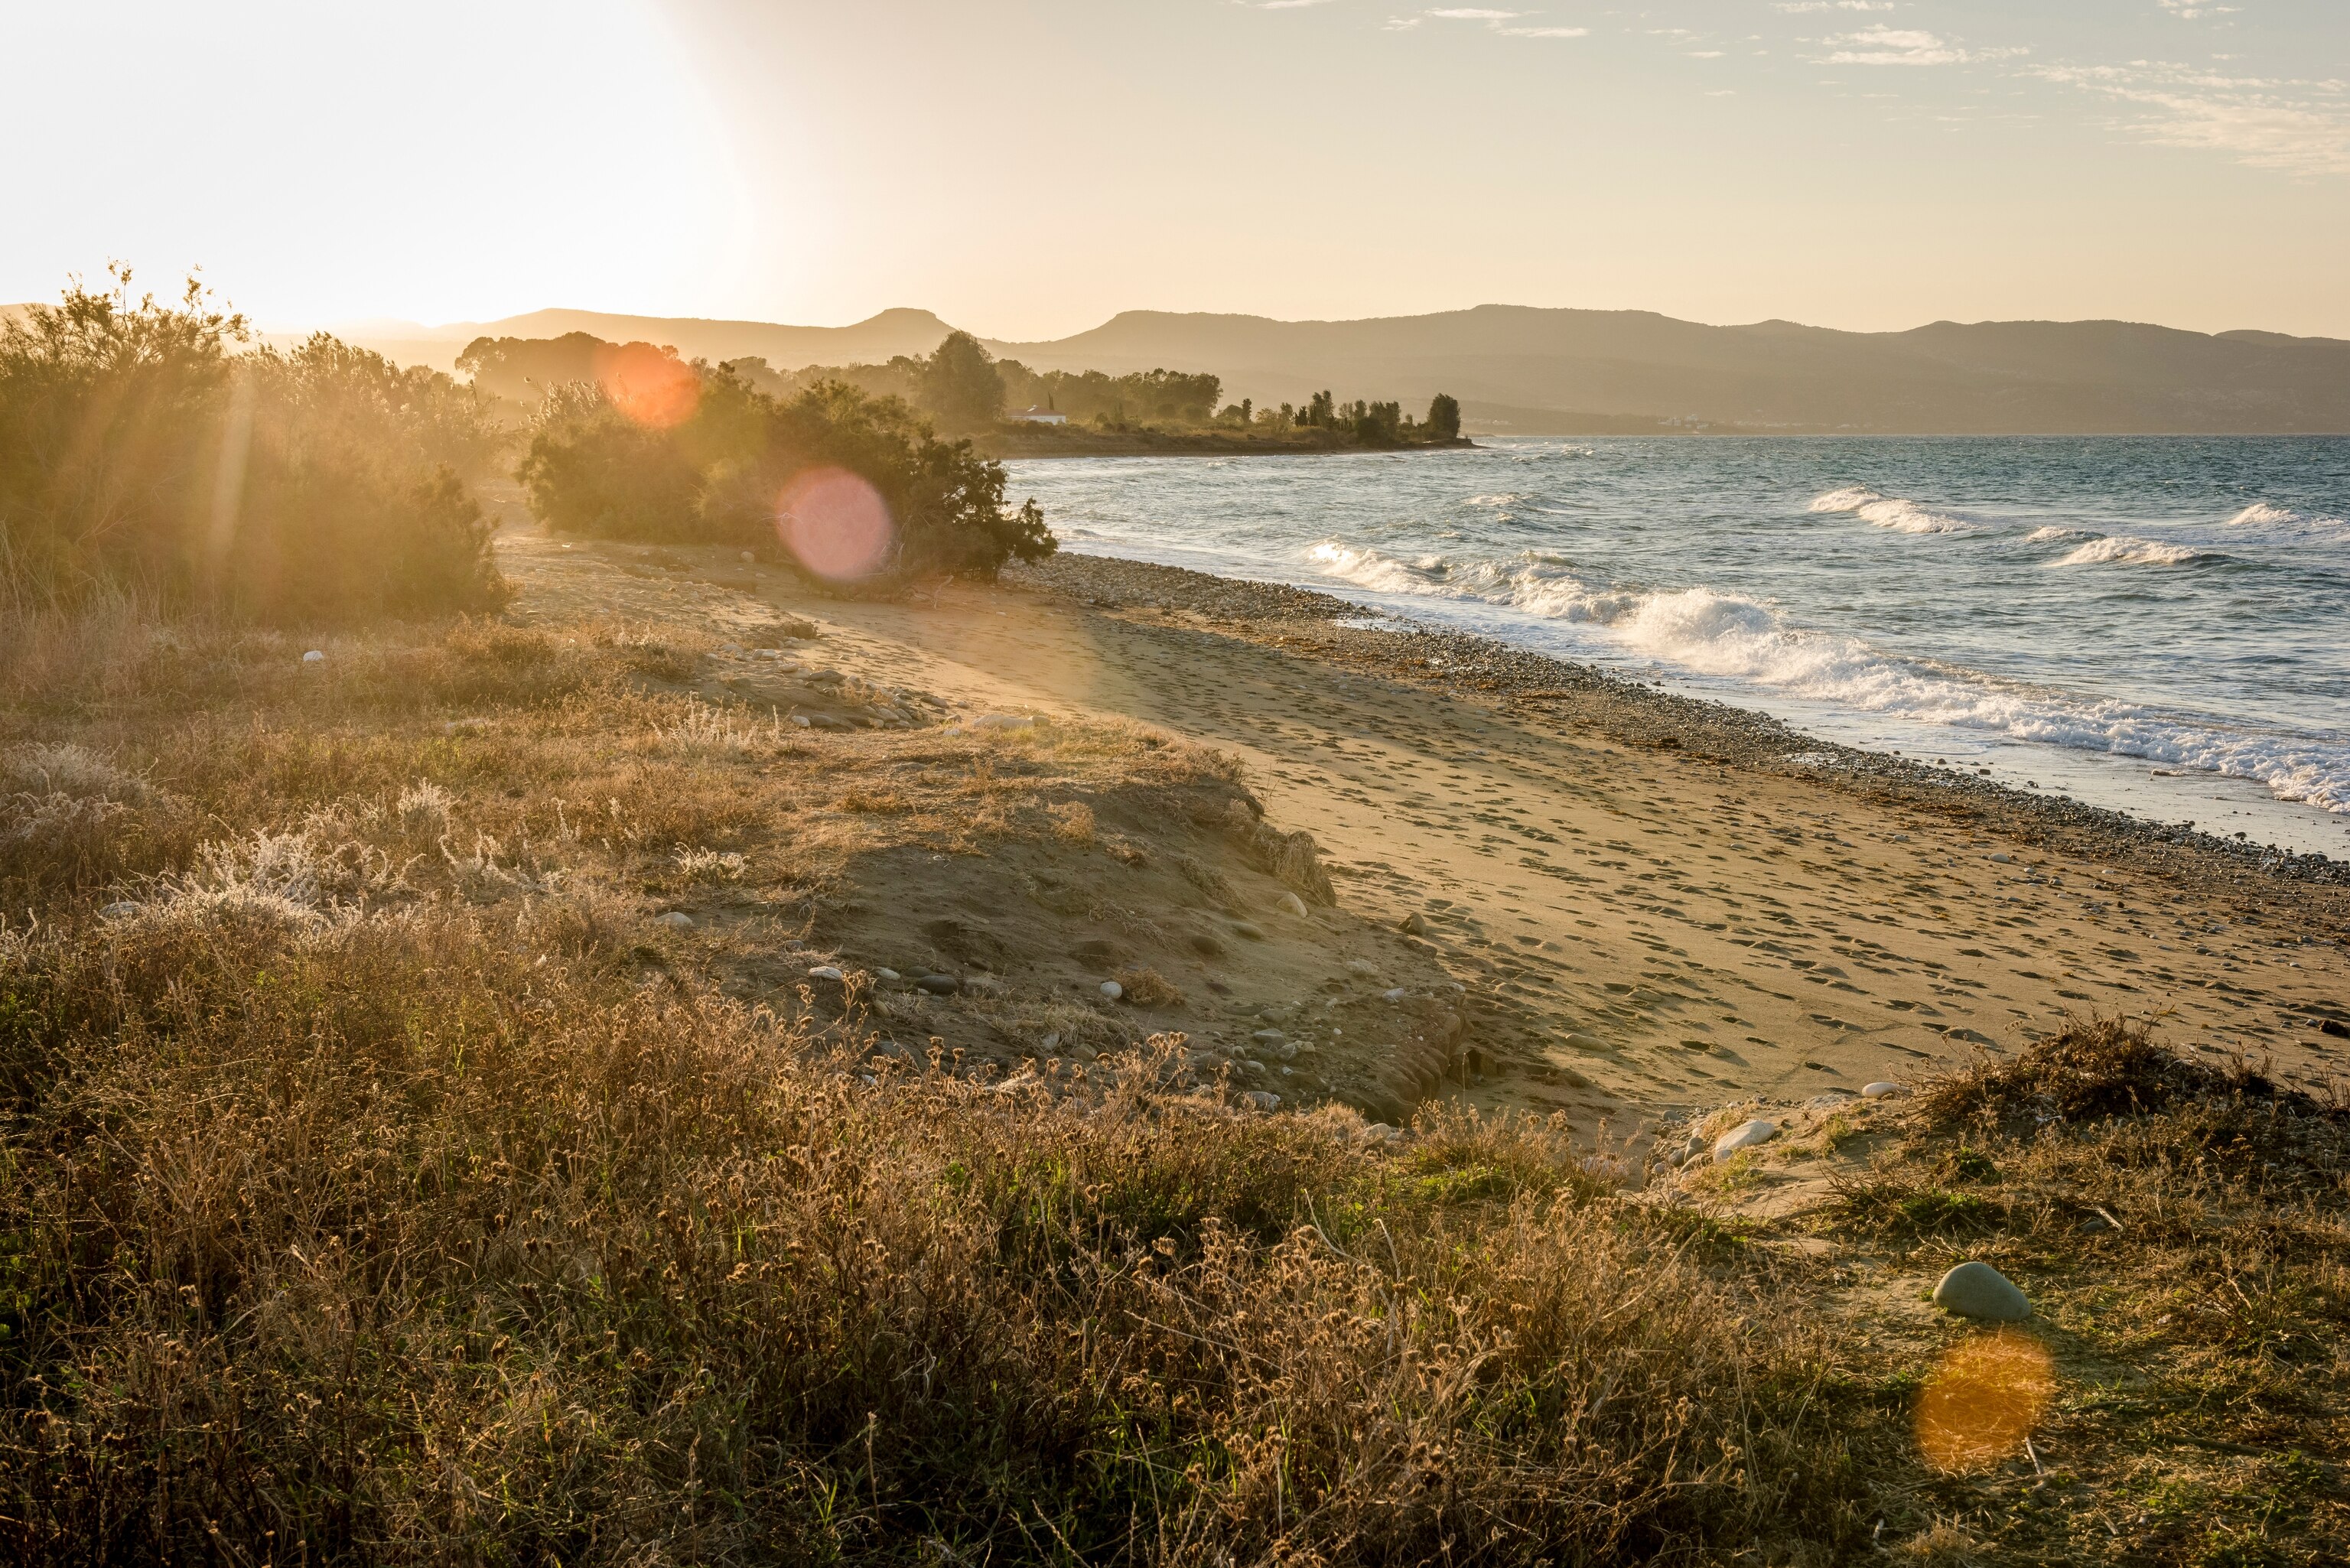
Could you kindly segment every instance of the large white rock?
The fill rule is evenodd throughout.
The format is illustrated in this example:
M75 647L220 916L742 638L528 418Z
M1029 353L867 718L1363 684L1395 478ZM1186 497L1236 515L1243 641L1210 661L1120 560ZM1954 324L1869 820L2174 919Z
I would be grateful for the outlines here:
M1893 1096L1901 1093L1901 1086L1894 1082L1878 1081L1865 1085L1860 1092L1864 1098L1874 1100Z
M2025 1294L1994 1268L1970 1260L1950 1270L1937 1285L1932 1295L1933 1303L1956 1316L1997 1323L2021 1322L2030 1317L2033 1310Z
M1715 1141L1713 1147L1713 1158L1717 1163L1728 1160L1739 1151L1766 1143L1776 1136L1779 1129L1775 1124L1768 1120L1756 1118L1721 1134Z

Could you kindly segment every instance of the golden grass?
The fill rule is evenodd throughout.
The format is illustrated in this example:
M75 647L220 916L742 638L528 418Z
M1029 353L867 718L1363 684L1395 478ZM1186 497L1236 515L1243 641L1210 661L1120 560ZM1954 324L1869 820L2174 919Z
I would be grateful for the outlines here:
M2248 1076L2197 1071L2110 1026L1934 1087L1827 1234L1918 1288L1964 1244L2026 1282L2054 1369L2036 1461L2003 1449L1940 1474L1915 1439L1927 1371L1964 1332L1896 1349L1847 1273L1791 1261L1762 1229L1618 1196L1621 1168L1549 1123L1428 1110L1409 1139L1375 1137L1351 1111L1249 1116L1190 1075L1175 1038L1128 1047L1101 1012L1051 999L971 1002L1038 1059L1014 1079L878 1053L858 1012L729 995L726 953L780 949L806 898L840 885L859 855L1091 854L1118 798L1240 807L1232 763L1151 732L1113 725L812 736L675 689L701 655L682 635L463 622L335 640L322 667L267 634L150 626L40 635L106 651L91 668L0 709L10 827L0 837L5 908L0 960L0 1546L11 1559L301 1561L1482 1563L1916 1561L2301 1563L2340 1558L2345 1245L2342 1117ZM1250 815L1242 844L1308 885L1298 849ZM725 910L744 935L653 922L683 896ZM1929 1196L1978 1199L1962 1240ZM1223 886L1212 867L1179 862L1184 887Z

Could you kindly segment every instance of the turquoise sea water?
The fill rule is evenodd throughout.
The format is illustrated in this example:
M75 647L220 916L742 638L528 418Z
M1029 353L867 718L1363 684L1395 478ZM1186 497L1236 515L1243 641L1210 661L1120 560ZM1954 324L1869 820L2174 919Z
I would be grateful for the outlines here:
M1464 452L1303 458L1065 460L1013 463L1014 496L1035 495L1067 548L1303 585L1779 714L1802 728L1848 743L1973 763L2009 780L2292 848L2350 857L2350 439L1668 439L1489 440Z

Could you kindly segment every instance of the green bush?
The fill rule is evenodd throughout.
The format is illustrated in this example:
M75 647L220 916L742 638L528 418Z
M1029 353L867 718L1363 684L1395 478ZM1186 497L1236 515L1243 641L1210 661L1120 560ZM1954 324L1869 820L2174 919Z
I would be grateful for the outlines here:
M868 578L881 584L939 572L990 576L1009 559L1041 560L1057 546L1035 503L1006 510L1004 469L963 441L946 441L897 397L875 397L841 382L823 381L781 401L758 391L728 369L702 369L699 400L691 415L668 429L652 428L626 416L601 388L580 383L550 394L543 403L519 472L535 514L557 531L668 543L727 545L775 551L781 498L797 477L823 469L842 469L869 483L884 503L894 528L889 550Z
M276 622L319 622L494 606L504 591L487 554L490 528L463 482L490 461L501 440L476 395L431 370L406 369L320 334L292 351L235 352L250 336L243 317L216 309L193 282L175 304L130 296L128 269L117 269L108 293L71 286L57 306L37 306L0 328L0 576L17 607L71 604L105 590Z

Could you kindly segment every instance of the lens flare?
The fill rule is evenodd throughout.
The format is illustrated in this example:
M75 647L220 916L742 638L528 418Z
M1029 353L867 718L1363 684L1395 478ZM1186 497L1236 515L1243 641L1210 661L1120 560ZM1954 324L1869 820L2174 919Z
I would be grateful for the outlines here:
M2013 1455L2035 1428L2055 1388L2050 1355L2036 1338L2021 1329L2010 1328L1964 1341L1950 1348L1922 1389L1915 1417L1918 1445L1929 1463L1948 1474L1981 1469Z
M869 482L847 470L827 467L807 471L795 477L785 491L778 506L777 531L784 545L806 569L829 580L845 581L868 576L888 563L895 539L895 526L887 502Z
M697 372L671 353L642 342L600 347L592 359L596 379L613 406L636 423L652 429L671 429L691 417L697 409L702 387Z

